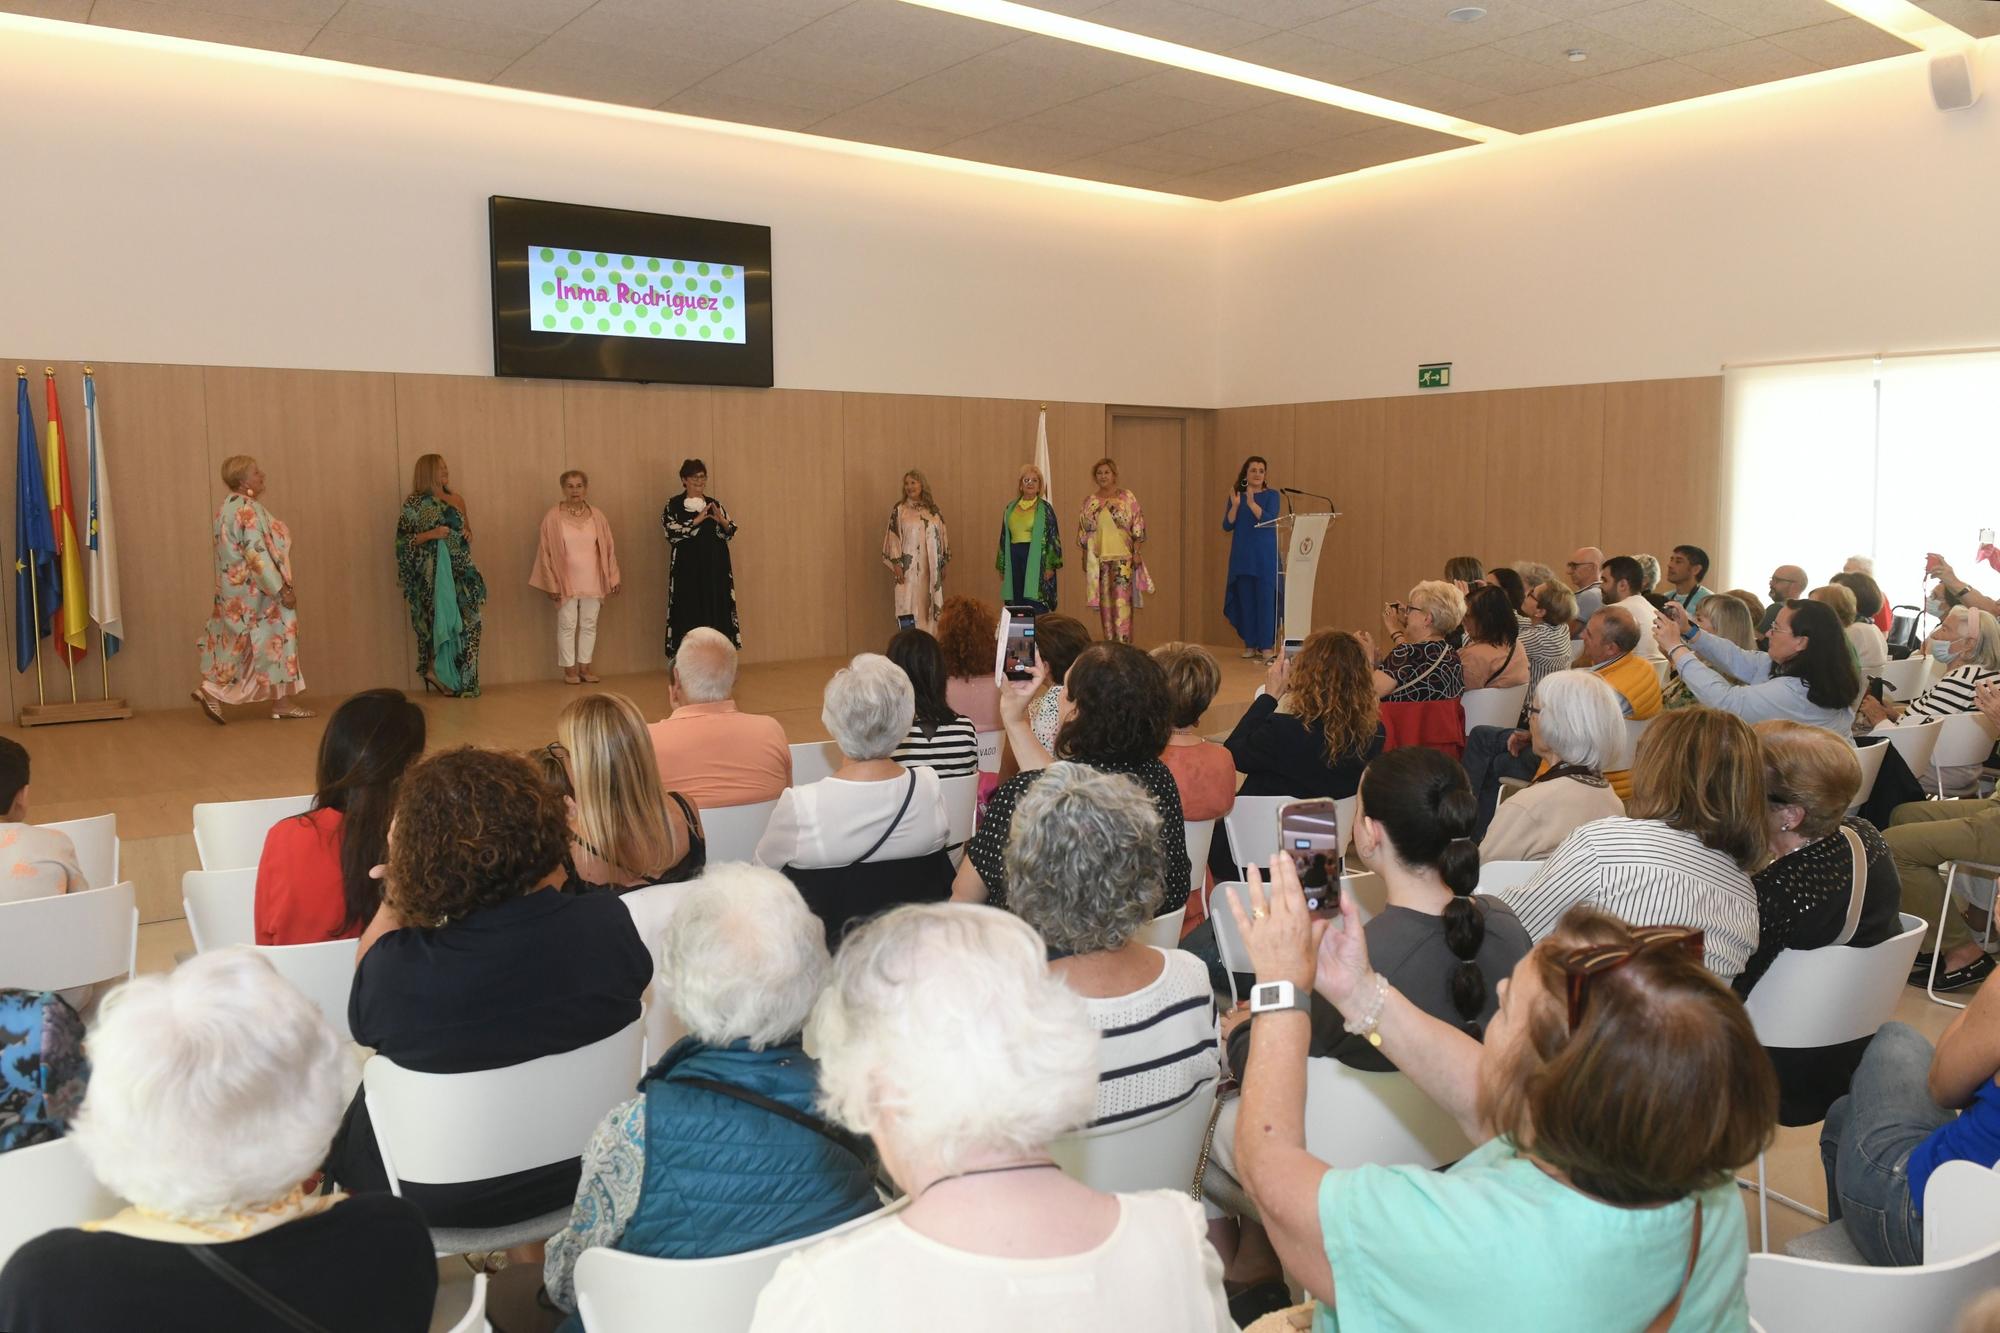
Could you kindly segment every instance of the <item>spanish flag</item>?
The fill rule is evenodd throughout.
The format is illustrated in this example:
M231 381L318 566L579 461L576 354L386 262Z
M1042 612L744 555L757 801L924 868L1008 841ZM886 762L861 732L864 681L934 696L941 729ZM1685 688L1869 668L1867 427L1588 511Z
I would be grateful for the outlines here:
M56 654L64 661L72 664L84 656L87 648L88 603L81 545L77 536L66 451L55 378L52 373L46 377L47 429L44 469L52 525L57 545L57 561L63 600L50 628Z

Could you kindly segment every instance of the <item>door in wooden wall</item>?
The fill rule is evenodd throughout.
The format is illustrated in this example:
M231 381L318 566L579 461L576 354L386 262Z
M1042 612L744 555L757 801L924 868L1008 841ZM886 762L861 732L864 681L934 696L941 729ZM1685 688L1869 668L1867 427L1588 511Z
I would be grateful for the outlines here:
M1189 424L1185 413L1114 407L1107 409L1107 453L1117 463L1120 484L1134 493L1143 508L1149 532L1142 553L1157 590L1134 615L1134 641L1144 648L1184 637L1188 566L1183 549L1183 512ZM1098 614L1084 604L1089 590L1083 587L1079 556L1074 614L1088 623L1094 637L1102 637ZM1076 497L1064 519L1074 527L1084 496Z

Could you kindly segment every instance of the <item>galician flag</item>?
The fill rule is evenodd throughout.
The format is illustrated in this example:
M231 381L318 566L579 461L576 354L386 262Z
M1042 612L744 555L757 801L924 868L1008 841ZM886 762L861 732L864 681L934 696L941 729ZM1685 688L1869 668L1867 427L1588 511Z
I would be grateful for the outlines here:
M112 508L101 426L97 406L97 390L93 377L84 377L89 505L87 531L89 606L90 619L99 626L105 657L117 654L122 645L123 632Z
M52 525L57 545L57 566L62 592L60 609L50 626L55 652L64 661L72 664L83 657L87 649L88 604L81 549L74 519L75 515L55 378L51 374L46 377L47 417L44 469Z
M16 495L15 640L17 671L25 671L36 659L42 628L36 613L38 608L43 618L60 603L60 588L55 571L55 545L49 514L27 379L22 375L17 383L17 491Z
M1047 410L1044 406L1039 413L1036 445L1035 462L1043 477L1043 486L1042 497L1054 506L1051 479L1052 475L1047 432Z

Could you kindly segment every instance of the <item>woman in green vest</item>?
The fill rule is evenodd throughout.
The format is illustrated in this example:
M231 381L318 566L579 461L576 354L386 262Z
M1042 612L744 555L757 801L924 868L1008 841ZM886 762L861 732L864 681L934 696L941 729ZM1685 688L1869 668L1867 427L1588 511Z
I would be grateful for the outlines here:
M1062 548L1055 510L1045 497L1046 483L1040 468L1030 462L1020 470L1017 496L1003 511L996 564L1001 577L1003 603L1032 605L1040 615L1057 609L1057 572L1062 566Z

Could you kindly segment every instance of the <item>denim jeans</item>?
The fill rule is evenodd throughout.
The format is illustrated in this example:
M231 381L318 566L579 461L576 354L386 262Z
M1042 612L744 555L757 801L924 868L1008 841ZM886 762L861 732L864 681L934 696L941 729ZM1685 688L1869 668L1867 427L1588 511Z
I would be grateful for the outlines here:
M1937 1106L1928 1095L1927 1079L1934 1052L1931 1044L1911 1027L1892 1021L1878 1030L1853 1078L1849 1094L1834 1102L1824 1121L1820 1143L1831 1219L1845 1222L1849 1238L1871 1266L1910 1266L1922 1263L1923 1226L1909 1189L1906 1164L1912 1151L1936 1129L1954 1119L1956 1114Z
M1500 780L1509 777L1532 780L1541 763L1531 749L1525 748L1519 757L1508 753L1507 742L1515 729L1511 727L1481 726L1473 728L1468 735L1462 761L1479 804L1474 837L1482 840L1497 808Z

